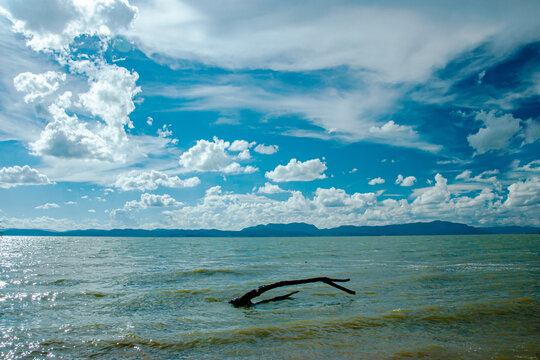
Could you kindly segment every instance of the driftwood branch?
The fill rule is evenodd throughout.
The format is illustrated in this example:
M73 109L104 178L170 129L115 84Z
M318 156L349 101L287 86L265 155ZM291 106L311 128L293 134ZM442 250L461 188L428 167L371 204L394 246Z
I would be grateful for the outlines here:
M299 291L295 291L288 294L261 301L253 304L252 299L272 289L279 287L309 283L318 282L322 282L341 290L350 294L355 294L355 291L346 288L335 283L336 282L346 282L351 279L334 279L326 277L317 277L313 278L290 280L281 281L261 286L248 292L241 296L231 300L228 302L236 306L252 306L258 304L286 299Z

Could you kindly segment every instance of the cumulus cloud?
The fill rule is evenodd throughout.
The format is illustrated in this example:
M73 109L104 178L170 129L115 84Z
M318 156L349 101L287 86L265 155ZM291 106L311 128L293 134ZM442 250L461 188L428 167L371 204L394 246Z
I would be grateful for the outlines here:
M54 203L48 203L38 206L36 206L35 209L45 210L53 208L59 208L60 206L58 204Z
M435 179L435 185L424 192L414 200L414 205L434 205L443 203L449 200L450 196L450 192L447 183L447 179L440 174L436 174Z
M264 186L258 188L257 193L266 194L273 194L285 192L285 190L281 189L278 185L272 184L268 182L266 182Z
M416 181L417 181L416 177L412 176L409 176L404 178L400 173L395 181L395 184L400 184L400 186L408 187L413 186Z
M131 72L125 68L114 65L102 63L95 64L85 61L71 62L71 68L76 71L86 74L89 78L90 88L88 92L80 95L79 97L81 104L95 116L100 117L107 125L112 130L117 130L120 135L124 133L122 128L127 124L131 129L133 126L128 117L128 116L135 108L132 98L142 90L136 85L139 75L135 72Z
M504 205L510 207L524 207L536 205L540 204L540 177L532 177L525 181L521 181L511 184L508 188L509 193Z
M34 169L27 165L22 166L4 167L0 169L0 188L9 188L22 185L46 185L52 183L46 175L40 173L38 170Z
M26 37L28 46L37 51L65 51L71 42L80 35L85 35L109 36L123 29L127 28L136 17L138 12L136 7L130 5L127 0L99 0L91 1L61 0L53 0L45 1L37 0L17 1L7 1L8 18L12 21L14 30Z
M205 228L238 229L259 224L281 222L302 222L311 223L321 228L340 226L345 224L358 225L369 225L403 223L421 220L440 220L459 221L471 223L470 219L475 219L475 225L490 223L504 223L503 218L510 217L515 224L515 218L521 218L521 224L539 224L540 220L535 212L539 205L536 198L521 206L522 202L514 195L523 194L522 200L526 198L526 193L534 190L538 180L530 180L511 188L510 202L506 206L501 203L502 195L495 188L487 188L464 195L454 194L443 175L437 174L434 185L420 191L410 200L378 199L382 192L348 194L345 190L337 188L318 188L312 199L297 191L291 191L287 200L276 200L253 193L239 194L224 191L218 186L209 189L199 203L176 210L166 211L162 213L167 217L169 226L187 228Z
M343 189L337 189L333 187L328 189L320 188L316 190L313 202L318 205L326 207L341 207L346 206L352 209L364 208L369 205L374 205L377 197L380 193L356 193L352 195L348 195Z
M122 151L117 151L126 145L126 139L118 134L98 125L92 128L85 122L80 122L76 115L70 116L61 108L55 104L49 105L49 111L53 119L45 128L42 132L39 139L29 144L34 155L47 155L62 158L74 158L93 159L111 161L122 161L126 158Z
M226 174L232 174L230 175L241 174L249 174L258 171L258 168L251 166L242 166L238 163L236 162L232 162L224 168L221 169L222 172Z
M40 98L42 98L51 94L58 90L60 81L65 81L67 75L52 71L49 71L41 74L35 74L28 72L21 73L14 78L13 82L17 91L26 93L24 100L27 103L32 102Z
M270 155L276 153L279 149L280 148L276 145L268 145L268 146L261 144L260 144L255 147L254 151L258 153L263 154Z
M405 126L396 124L393 120L387 122L381 126L374 126L370 127L369 131L374 134L379 135L387 136L400 134L408 136L413 136L416 134L413 129L409 126Z
M91 159L116 162L124 162L129 155L129 139L124 126L133 127L128 115L134 110L133 98L141 89L135 85L139 75L119 66L100 63L92 63L88 61L71 62L71 67L76 71L87 75L89 79L90 89L79 96L80 104L93 115L98 117L103 121L84 122L79 120L77 115L68 115L64 107L70 105L71 92L61 95L57 101L47 107L52 119L42 132L39 139L31 143L30 147L35 155L46 155L62 158Z
M186 206L180 209L164 212L170 224L176 227L195 229L193 228L241 229L249 226L274 222L284 222L284 216L287 222L305 222L314 224L320 227L329 227L349 223L353 223L361 212L376 204L376 199L379 193L357 193L350 195L343 190L334 188L326 189L317 189L313 199L306 198L300 191L292 191L288 199L281 201L252 193L246 194L225 193L219 185L209 189L198 204L191 206Z
M303 181L310 181L318 179L325 179L327 176L323 173L327 169L326 164L318 159L314 159L303 162L298 161L295 159L291 159L287 165L279 165L273 170L265 173L265 177L276 182Z
M482 154L492 150L498 150L507 148L512 138L520 129L520 119L514 118L512 114L504 114L499 117L494 109L488 113L481 111L476 114L475 119L484 125L477 133L469 135L467 139L471 147L475 149L477 153Z
M168 194L158 195L157 194L143 193L140 198L140 200L135 200L127 201L122 208L110 210L109 214L111 218L121 222L127 222L134 225L136 222L133 216L133 212L149 208L155 208L178 207L183 205L183 203L176 200Z
M368 184L371 185L383 184L385 183L385 179L384 179L380 177L376 177L378 178L374 178L369 181Z
M235 156L229 153L228 151L243 151L239 154L248 151L249 143L242 140L233 142L234 146L232 150L230 148L232 144L214 136L213 141L202 140L198 140L195 146L183 153L180 157L179 163L185 171L206 172L222 172L228 174L240 174L253 173L259 169L251 166L242 166L233 159L245 160L247 156L243 155Z
M238 152L242 152L252 147L257 143L253 142L250 143L244 140L234 140L228 149L229 151Z
M124 209L145 209L149 207L177 207L182 205L182 203L177 201L168 194L160 195L146 193L142 193L139 201L134 200L126 202Z
M162 172L154 170L148 171L140 171L134 170L127 173L124 173L118 176L114 186L125 191L134 190L146 191L147 190L155 190L159 186L174 188L194 187L200 184L200 180L197 176L182 180L177 176L169 176Z

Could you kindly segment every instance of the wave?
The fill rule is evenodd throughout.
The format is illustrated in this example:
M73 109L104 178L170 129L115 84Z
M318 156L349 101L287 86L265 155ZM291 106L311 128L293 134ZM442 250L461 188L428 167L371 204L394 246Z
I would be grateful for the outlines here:
M231 269L223 268L211 269L213 268L198 268L200 269L180 270L174 270L170 271L158 272L148 274L140 275L136 275L136 281L139 282L143 281L156 282L176 282L181 280L185 278L200 276L214 276L226 274L229 275L237 275L241 273L235 271ZM135 275L133 274L128 276L131 277Z
M124 294L118 293L109 293L97 291L83 291L75 294L75 296L85 296L98 298L113 297L119 296Z
M212 291L211 289L204 288L202 289L189 289L169 290L163 290L159 291L159 293L166 294L177 294L196 295L204 294L208 293Z
M289 341L321 338L341 334L353 334L361 330L385 327L405 327L424 326L431 323L463 323L465 327L472 322L478 322L484 324L488 318L501 322L505 321L504 315L514 316L519 315L525 322L536 316L538 303L532 298L526 297L505 301L497 301L467 305L452 312L436 307L413 310L405 309L397 309L376 317L368 317L360 315L356 315L344 318L294 321L273 325L252 326L214 331L195 331L183 334L177 339L166 339L160 340L141 337L134 334L128 334L111 342L108 346L146 346L160 350L165 349L183 350L198 347L210 347L216 345L239 344L247 342L252 343L260 341Z

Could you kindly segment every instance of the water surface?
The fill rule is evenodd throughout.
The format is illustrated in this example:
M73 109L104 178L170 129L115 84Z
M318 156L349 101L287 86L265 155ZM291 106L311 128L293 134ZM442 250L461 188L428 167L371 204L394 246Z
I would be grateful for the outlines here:
M348 359L535 359L539 357L540 239L537 235L480 236L346 237L332 238L100 238L78 237L3 237L0 241L0 358L72 358L163 359L191 358L202 359L266 358L281 359L327 358ZM317 276L352 278L345 286L357 291L357 295L350 295L322 283L276 289L265 294L261 299L301 290L292 299L260 305L250 309L232 307L227 301L257 286L275 281Z

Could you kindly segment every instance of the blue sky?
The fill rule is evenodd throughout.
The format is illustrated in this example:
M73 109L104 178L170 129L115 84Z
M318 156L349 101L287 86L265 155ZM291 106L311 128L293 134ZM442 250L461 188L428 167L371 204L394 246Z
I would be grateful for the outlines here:
M289 1L64 0L0 1L0 213L2 227L59 229L102 228L203 228L236 229L263 223L307 222L323 228L345 225L377 225L442 219L483 226L540 224L540 4L536 1L385 2L365 1Z

